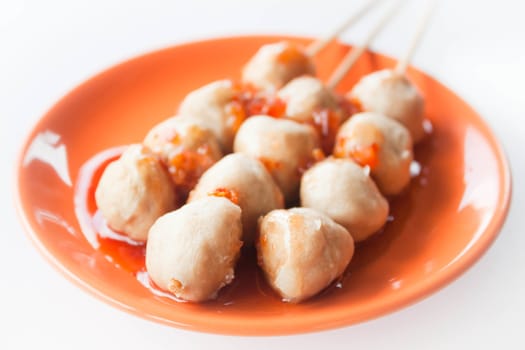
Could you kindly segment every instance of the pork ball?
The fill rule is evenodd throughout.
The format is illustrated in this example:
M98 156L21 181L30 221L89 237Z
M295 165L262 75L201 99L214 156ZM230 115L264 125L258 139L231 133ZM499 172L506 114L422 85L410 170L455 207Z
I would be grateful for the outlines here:
M300 122L309 122L313 121L314 113L324 109L328 109L334 111L340 120L341 123L345 117L343 110L340 108L337 97L333 91L325 86L319 79L309 76L302 76L292 80L276 93L282 100L286 102L286 116L291 119Z
M302 48L292 43L284 41L278 43L263 45L243 68L242 75L242 81L246 83L262 89L275 91L279 89L292 79L304 75L315 75L315 68L312 60Z
M109 164L105 169L100 179L95 192L95 198L97 206L109 227L137 241L146 241L148 237L148 231L151 225L162 215L176 208L177 201L175 189L169 174L160 161L147 147L136 144L126 149L119 159Z
M344 272L354 253L354 241L346 229L327 216L315 210L307 208L294 208L286 210L275 210L266 215L260 222L259 227L260 234L257 243L258 262L263 271L269 284L282 296L283 300L296 303L311 297L320 292Z
M339 97L330 89L325 86L319 79L309 76L303 76L294 79L284 86L278 93L278 97L286 103L286 117L298 122L311 124L316 130L319 136L323 151L327 153L332 153L334 145L336 133L342 123L348 118L349 114L339 103Z
M232 81L228 80L220 80L208 84L189 93L182 102L179 108L180 115L186 115L198 120L204 125L212 131L220 145L223 152L227 153L231 152L234 137L237 130L244 119L244 111L232 101L238 92Z
M258 218L275 209L284 208L283 195L264 166L256 159L244 154L239 153L235 153L226 156L206 171L190 195L189 202L193 202L216 192L221 192L233 191L233 195L241 208L243 229L243 240L244 244L249 246L253 244L254 239L257 228L257 222Z
M400 122L410 131L414 143L418 142L424 137L425 133L423 126L424 116L424 100L421 94L412 82L411 82L403 75L399 74L392 70L381 70L365 76L355 85L348 95L349 99L361 107L363 111L377 112L383 114Z
M234 279L234 268L240 253L242 229L240 208L225 198L213 197L206 197L188 204L159 218L150 229L146 253L146 268L151 279L158 287L171 293L180 299L196 302L204 301L215 298L219 290Z
M411 180L410 167L413 158L412 141L409 131L400 123L379 113L366 112L355 115L341 126L337 136L334 153L335 157L349 157L361 165L368 165L372 176L383 195L394 195L400 193Z
M200 120L187 116L177 116L168 119L158 124L152 128L142 142L158 155L167 168L177 189L181 197L185 198L189 192L196 184L202 173L222 157L222 153L219 145L212 132Z
M300 180L302 172L312 162L314 150L319 147L319 142L315 131L311 126L284 119L277 119L266 116L255 116L250 118L241 126L235 140L234 151L244 153L260 160L266 167L281 190L287 203L291 203L297 198Z
M303 175L300 192L302 206L311 208L321 211L346 228L350 233L355 241L363 241L381 228L387 220L389 209L389 205L365 170L351 160L329 158L316 164Z

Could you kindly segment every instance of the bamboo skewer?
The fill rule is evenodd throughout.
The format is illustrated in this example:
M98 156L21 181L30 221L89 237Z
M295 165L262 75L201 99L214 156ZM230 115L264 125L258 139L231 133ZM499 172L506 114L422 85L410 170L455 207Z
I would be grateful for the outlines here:
M334 90L340 82L364 52L376 36L394 15L401 6L400 5L405 0L397 0L387 10L376 25L361 44L361 45L351 50L343 59L332 74L327 83L327 87Z
M312 57L318 53L325 47L333 40L349 27L360 19L380 1L378 0L370 0L357 11L348 18L337 28L329 35L324 38L322 38L311 43L306 49L307 54Z
M423 35L427 28L433 13L437 4L437 0L427 0L426 8L419 20L416 29L416 31L412 39L408 49L403 57L398 62L395 69L397 74L404 75L408 66L417 48L421 42Z

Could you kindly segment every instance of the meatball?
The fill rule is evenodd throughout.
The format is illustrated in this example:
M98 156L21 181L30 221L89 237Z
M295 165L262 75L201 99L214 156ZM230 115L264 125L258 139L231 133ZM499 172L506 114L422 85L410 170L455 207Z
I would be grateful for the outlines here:
M278 97L286 102L286 117L299 122L311 124L316 130L320 138L323 150L327 153L332 153L336 134L340 126L347 118L349 113L342 108L339 102L339 98L332 90L328 88L317 78L308 76L303 76L294 79L277 92Z
M424 137L425 133L423 125L424 117L424 100L421 94L418 90L406 77L391 70L381 70L365 76L355 85L348 95L349 99L361 107L363 111L377 112L383 114L400 122L410 131L414 143L418 142Z
M234 279L234 268L240 254L242 229L240 208L225 198L211 197L206 197L188 204L159 218L150 229L146 253L146 268L151 279L158 287L171 293L177 297L184 300L198 302L215 298L219 290Z
M400 123L379 113L366 112L357 114L342 125L338 133L334 153L335 157L350 157L360 164L369 166L371 175L381 192L385 195L394 195L400 193L411 180L410 167L413 158L412 141L409 131Z
M282 296L283 300L296 303L304 300L320 292L344 272L354 253L354 243L352 237L345 228L335 222L327 216L315 210L307 208L294 208L286 210L275 210L266 215L259 223L259 230L260 234L257 243L258 263L262 269L269 284Z
M232 101L238 92L238 90L230 80L220 80L208 84L189 93L182 102L179 108L180 115L186 115L198 120L212 131L220 145L223 152L227 153L231 152L234 137L237 130L244 119L244 112L240 106Z
M260 160L266 167L281 190L287 203L291 203L297 198L301 174L313 160L314 150L319 147L318 139L314 129L308 125L300 124L290 120L277 119L266 116L255 116L248 119L241 127L235 139L234 151L247 154Z
M337 97L333 91L325 86L319 79L309 76L302 76L292 80L281 89L277 94L279 98L286 102L286 116L291 119L300 122L312 122L314 117L314 113L324 109L328 109L334 111L338 117L340 122L344 121L344 117L343 112L339 105Z
M143 141L144 145L148 146L153 152L157 153L169 172L181 197L185 198L189 192L196 184L202 173L222 157L222 153L218 143L213 134L200 120L186 116L177 116L168 119L158 124L151 129Z
M160 161L148 148L141 145L135 144L126 149L119 159L109 164L105 169L101 177L95 192L95 198L97 206L109 227L137 241L146 241L148 237L148 230L158 217L176 208L177 200L174 186L167 171L162 165Z
M279 89L294 78L304 75L315 75L315 68L312 60L303 49L296 45L288 42L283 41L278 43L263 45L244 67L242 73L242 81L246 83L262 89L274 91Z
M283 195L264 166L257 160L247 155L238 153L234 153L226 156L205 172L195 188L190 194L189 203L197 200L217 191L233 191L235 197L242 211L243 239L244 245L251 246L253 243L257 228L257 221L259 217L264 215L272 210L283 208Z
M382 227L388 218L389 205L386 199L382 196L374 182L360 166L350 160L329 158L316 164L303 175L300 192L302 206L316 209L324 213L343 226L349 231L355 241L363 241Z

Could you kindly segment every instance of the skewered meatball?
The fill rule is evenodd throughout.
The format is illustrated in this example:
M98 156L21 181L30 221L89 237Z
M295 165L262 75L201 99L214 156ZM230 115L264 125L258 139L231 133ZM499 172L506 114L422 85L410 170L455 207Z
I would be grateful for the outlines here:
M259 88L274 91L279 89L292 79L304 75L315 75L315 68L312 60L303 49L291 43L283 41L278 43L263 45L243 68L242 77L243 82Z
M338 157L349 157L361 165L368 165L372 176L383 195L395 195L402 191L410 181L410 165L413 159L412 140L409 131L400 123L379 113L366 112L357 114L342 125L338 133L334 155Z
M156 285L182 299L197 302L215 298L219 290L234 279L234 268L240 253L242 229L240 208L225 198L211 197L206 197L188 204L159 218L150 229L146 253L146 267L150 277Z
M389 208L388 203L372 180L359 165L350 160L329 158L316 164L303 174L300 193L302 206L316 209L326 214L349 231L355 241L363 241L382 227L387 219Z
M317 78L308 76L303 76L292 80L280 90L278 92L278 97L286 102L286 117L295 121L312 125L316 130L320 138L323 150L327 153L332 153L336 134L340 126L347 118L349 114L340 106L338 97L332 90L328 88Z
M313 152L319 146L317 135L311 126L297 123L293 121L273 118L266 116L255 116L248 119L240 128L234 143L234 151L247 154L260 160L267 168L282 192L287 203L293 202L297 197L301 174L313 160Z
M168 173L159 160L147 147L136 144L129 147L119 159L109 164L103 172L95 192L95 198L98 208L107 222L109 227L138 241L147 241L148 231L150 227L158 217L176 208L177 199L175 190Z
M222 153L218 144L212 132L199 120L186 116L177 116L168 119L158 124L151 129L145 138L143 143L159 155L161 160L166 166L179 193L181 198L185 198L189 192L196 184L202 173L222 157Z
M257 227L257 221L259 217L275 209L283 208L283 197L281 192L264 166L257 160L249 156L238 153L227 155L204 173L197 185L190 195L189 202L192 202L215 192L226 192L231 191L241 209L242 214L243 234L243 238L244 244L249 246L253 244L254 239Z
M244 119L244 112L241 107L231 102L238 92L233 83L228 80L220 80L208 84L189 93L182 102L179 108L180 115L186 115L198 120L212 131L220 145L223 152L227 153L231 152L234 137L237 130Z
M364 111L377 112L383 114L400 122L410 131L414 143L418 142L424 137L425 133L423 126L424 116L424 101L422 96L415 86L403 75L401 75L391 70L381 70L365 76L355 85L348 95L351 101L356 102Z
M343 273L351 259L354 251L354 243L352 237L345 228L335 222L327 216L315 210L307 208L295 208L287 210L275 210L266 215L259 223L260 235L257 242L258 261L270 285L282 296L284 301L295 302L300 302L316 294L322 290Z
M276 93L280 98L286 102L286 116L291 119L300 122L308 122L312 121L314 117L314 113L324 109L329 109L334 111L338 117L341 123L345 117L339 106L337 96L318 79L310 76L302 76L292 80Z

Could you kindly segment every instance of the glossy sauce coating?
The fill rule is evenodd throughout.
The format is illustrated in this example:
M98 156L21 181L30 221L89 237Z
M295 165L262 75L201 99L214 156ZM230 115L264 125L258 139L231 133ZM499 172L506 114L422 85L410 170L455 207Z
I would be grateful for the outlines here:
M184 203L190 190L194 187L201 175L212 165L222 157L222 153L219 145L212 132L203 122L189 116L182 115L169 118L156 125L149 131L144 139L143 143L147 146L156 154L169 172L181 203Z

